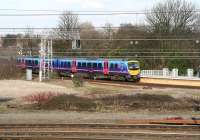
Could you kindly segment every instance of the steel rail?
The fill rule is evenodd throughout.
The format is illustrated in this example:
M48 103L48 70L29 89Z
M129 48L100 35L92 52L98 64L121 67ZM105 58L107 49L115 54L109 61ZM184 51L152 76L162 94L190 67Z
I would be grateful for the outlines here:
M124 124L100 123L82 123L78 124L0 124L0 129L5 129L22 128L88 128L105 129L113 129L111 128L120 129L145 129L143 128L150 129L170 129L183 130L181 129L188 130L199 130L200 132L200 125L175 125L157 124Z
M165 132L147 132L143 131L139 132L106 132L108 131L102 132L96 131L90 130L92 131L36 131L29 132L25 131L26 132L21 131L11 132L13 131L5 132L0 132L0 138L5 137L15 136L20 137L28 136L33 138L37 138L44 137L42 138L61 137L81 137L86 138L90 137L99 138L116 138L127 139L143 137L154 138L159 138L163 139L168 138L173 139L171 138L182 139L200 139L200 134L190 133L185 133L185 131L181 132L183 133L169 132L171 133Z
M196 86L179 85L161 84L147 83L140 83L142 82L136 83L130 82L120 81L116 81L100 80L94 80L84 79L88 82L92 84L104 85L113 86L125 88L134 88L136 86L146 86L150 87L163 88L175 88L190 89L200 89L200 87ZM183 81L193 81L191 80L182 80ZM178 81L182 81L180 80L178 80ZM168 78L167 80L169 80Z

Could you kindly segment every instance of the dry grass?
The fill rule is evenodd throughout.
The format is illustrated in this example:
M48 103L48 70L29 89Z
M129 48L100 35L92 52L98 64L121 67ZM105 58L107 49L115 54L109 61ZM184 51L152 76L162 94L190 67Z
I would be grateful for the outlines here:
M195 111L200 111L200 97L198 96L194 97L191 97L186 99L188 103L189 102L193 104L192 105Z
M107 112L126 112L140 110L161 111L179 111L183 110L194 111L199 111L194 107L197 107L196 102L200 103L199 102L199 101L195 99L192 100L189 98L176 99L168 95L146 95L148 94L124 95L108 96L106 97L93 99L84 97L80 97L73 95L68 95L64 94L56 97L44 103L41 107L42 109L53 110L77 111L86 111Z
M121 87L105 86L93 85L86 82L84 86L79 88L74 88L72 81L58 80L54 82L41 83L35 82L30 82L19 80L0 80L0 91L1 97L7 97L17 99L16 104L23 104L21 99L25 96L32 95L45 92L45 93L49 92L56 93L62 93L57 97L53 98L47 102L41 104L41 109L53 110L78 111L84 111L107 112L119 112L117 111L125 112L134 111L136 112L141 110L154 111L198 111L200 103L199 95L195 96L194 95L198 94L200 90L184 89L169 89L171 88L163 89L156 88L150 89L143 89L143 87L136 87L132 89L120 88ZM39 109L32 107L28 109ZM74 94L72 95L64 95L66 94Z
M72 77L72 81L75 87L83 87L84 82L83 75L81 74L75 74L73 78Z
M6 60L0 59L0 67L1 65L0 72L0 80L5 79L17 79L22 77L22 73L21 72L16 66L16 62L13 60Z
M29 95L24 97L23 98L24 101L31 104L36 104L40 109L40 107L43 103L47 102L53 98L54 97L58 96L59 94L60 93L46 92L41 92L41 93Z
M64 94L59 96L53 98L53 99L48 102L43 104L42 107L44 109L51 109L49 110L59 109L67 111L91 111L95 109L96 108L96 104L90 99L81 97L78 97L74 95L68 95Z
M129 111L141 109L156 110L172 110L176 105L179 101L170 96L166 95L157 95L141 94L137 94L135 95L120 95L108 97L101 98L97 100L97 101L102 103L108 110L123 111Z

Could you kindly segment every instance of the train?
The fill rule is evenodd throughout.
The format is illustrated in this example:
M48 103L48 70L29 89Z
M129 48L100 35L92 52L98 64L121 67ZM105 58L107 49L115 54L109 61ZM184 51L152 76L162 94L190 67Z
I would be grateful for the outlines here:
M99 77L113 78L119 78L123 79L127 81L132 81L139 82L141 77L140 76L140 66L139 61L134 60L116 59L89 58L53 58L52 61L52 66L51 66L54 72L63 73L67 75L71 75L72 77L76 74L83 74L91 78L95 79ZM40 58L36 57L21 57L17 58L17 66L23 69L31 69L34 71L39 71L40 62Z

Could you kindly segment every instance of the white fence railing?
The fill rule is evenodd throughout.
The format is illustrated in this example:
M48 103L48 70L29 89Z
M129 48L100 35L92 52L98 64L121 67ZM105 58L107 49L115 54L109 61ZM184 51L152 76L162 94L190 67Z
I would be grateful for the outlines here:
M141 70L141 77L145 77L158 78L176 79L180 79L193 80L200 80L199 76L194 76L194 70L192 69L188 69L187 71L187 75L185 76L180 76L179 73L178 69L172 69L172 71L171 71L167 68L162 69L164 70Z
M141 73L142 76L163 76L164 75L163 70L142 70Z

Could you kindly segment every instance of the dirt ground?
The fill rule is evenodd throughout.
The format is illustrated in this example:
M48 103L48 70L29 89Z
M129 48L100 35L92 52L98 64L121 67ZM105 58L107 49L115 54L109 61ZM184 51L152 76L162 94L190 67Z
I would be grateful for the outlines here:
M89 96L102 96L116 94L124 94L128 95L137 94L152 94L165 95L169 95L175 98L184 97L200 97L200 90L198 89L191 89L171 88L156 88L140 86L136 86L133 88L131 88L117 87L93 84L85 83L84 87L76 88L75 88L70 80L55 80L44 83L41 83L36 81L30 82L31 81L15 80L0 80L0 95L2 99L2 97L19 98L32 94L35 94L41 92L52 92L70 94L77 94L77 95L86 97Z
M32 112L16 112L4 113L0 114L0 124L5 124L10 123L8 124L25 123L35 123L39 124L58 123L107 123L111 123L120 122L126 120L132 120L153 119L161 119L171 117L181 117L187 119L191 119L191 117L200 117L200 114L196 113L186 112L169 113L162 113L144 111L136 112L126 112L112 113L92 112L94 113L88 112L74 112L68 111L70 112L58 111L34 111Z
M196 89L178 88L158 87L137 86L135 86L132 88L119 87L110 85L101 85L95 84L85 83L85 86L82 88L75 88L76 92L78 89L78 94L80 95L87 96L89 91L92 90L94 90L93 95L96 95L101 94L102 96L110 94L124 94L128 95L137 94L146 94L165 95L169 95L175 98L184 97L200 97L200 89ZM54 80L47 83L61 86L68 88L73 88L73 85L71 81L67 80ZM134 83L133 84L134 86ZM99 91L101 92L98 92ZM105 92L102 92L103 91Z
M64 93L69 94L74 92L72 88L67 88L62 86L50 84L44 83L35 82L31 82L20 80L0 80L0 94L1 98L5 97L12 98L18 98L32 94L36 94L40 92L49 92Z
M136 110L128 112L108 112L110 113L102 112L91 112L83 111L85 112L73 111L69 111L53 110L49 111L45 110L17 110L15 107L11 108L7 108L7 105L12 103L19 104L23 103L22 97L30 95L35 94L42 92L52 92L64 94L72 94L80 97L95 98L100 98L110 96L123 94L124 95L149 94L147 95L168 95L176 99L185 97L200 98L200 90L196 89L165 88L156 88L141 86L134 86L134 88L129 88L117 87L93 84L88 83L84 83L84 87L75 88L72 82L68 80L57 80L49 81L44 83L40 83L36 81L28 82L30 81L16 80L0 80L0 99L7 98L11 98L15 99L8 102L0 102L0 123L49 123L47 122L56 123L76 123L97 122L101 123L106 122L115 122L120 120L133 119L151 119L171 117L184 117L182 118L200 117L200 112L189 111L185 110L184 111L162 112L157 112L146 110Z

